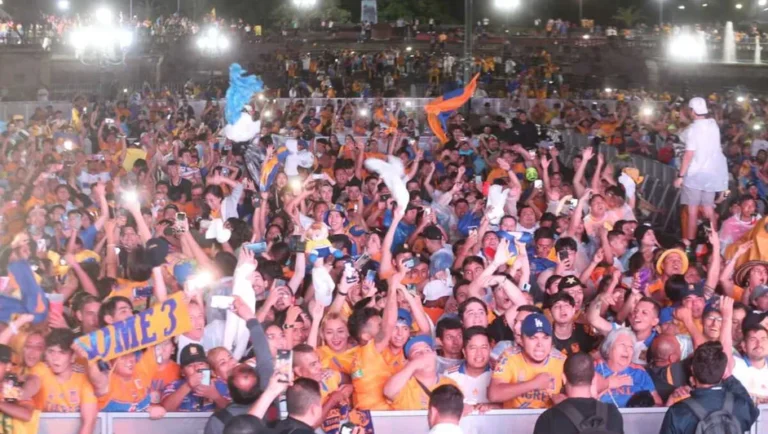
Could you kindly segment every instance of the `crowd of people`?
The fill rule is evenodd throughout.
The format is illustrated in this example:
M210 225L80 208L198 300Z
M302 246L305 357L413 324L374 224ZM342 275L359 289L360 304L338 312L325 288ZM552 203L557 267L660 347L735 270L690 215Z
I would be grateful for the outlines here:
M36 432L42 412L80 413L81 433L93 432L97 412L141 412L159 420L169 412L212 412L205 433L371 431L369 411L427 410L432 433L458 433L461 416L501 409L546 409L536 424L535 433L578 432L587 424L623 433L621 407L668 407L661 433L691 433L703 425L721 424L733 433L749 430L767 398L768 264L764 259L767 137L752 126L765 117L762 101L733 94L671 101L652 112L620 100L613 111L565 100L551 108L539 104L500 114L487 107L467 118L456 112L444 118L445 141L428 128L420 111L383 100L330 101L316 108L297 98L284 106L255 96L249 106L262 129L252 142L234 143L221 136L225 108L212 100L198 113L182 98L92 103L82 96L74 100L71 114L38 109L31 117L12 116L0 138L0 393L0 419L14 433ZM671 142L682 144L677 156L683 215L678 235L656 230L642 222L641 174L624 159L607 160L601 151L606 145L660 159ZM593 136L592 144L563 160L562 145L542 136L542 124ZM383 164L404 169L404 188L390 188L391 173L372 169Z

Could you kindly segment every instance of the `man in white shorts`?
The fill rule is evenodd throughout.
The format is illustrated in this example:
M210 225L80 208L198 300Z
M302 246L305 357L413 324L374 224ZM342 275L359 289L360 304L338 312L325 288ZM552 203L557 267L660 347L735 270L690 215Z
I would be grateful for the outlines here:
M714 119L708 117L707 104L703 98L697 97L691 99L689 103L690 113L681 112L681 117L689 116L692 121L691 125L682 132L679 137L686 146L678 177L674 184L676 188L682 187L681 198L681 204L687 205L688 212L687 227L682 239L688 246L695 237L700 210L709 221L715 222L714 207L715 193L727 190L728 182L727 162L722 150L719 127Z

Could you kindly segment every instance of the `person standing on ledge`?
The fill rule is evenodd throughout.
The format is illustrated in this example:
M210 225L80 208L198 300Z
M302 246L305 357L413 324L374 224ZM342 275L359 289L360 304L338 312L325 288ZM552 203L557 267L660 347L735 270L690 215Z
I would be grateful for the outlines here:
M687 206L688 213L683 232L683 240L690 250L691 241L695 238L698 220L700 213L716 225L716 219L714 211L715 193L725 191L728 187L728 179L727 162L722 150L720 139L720 129L715 119L708 117L708 110L706 102L703 98L695 97L690 100L689 105L692 124L681 133L679 137L686 146L678 176L674 183L675 188L682 188L680 199L681 204ZM681 116L689 115L685 111L681 111Z

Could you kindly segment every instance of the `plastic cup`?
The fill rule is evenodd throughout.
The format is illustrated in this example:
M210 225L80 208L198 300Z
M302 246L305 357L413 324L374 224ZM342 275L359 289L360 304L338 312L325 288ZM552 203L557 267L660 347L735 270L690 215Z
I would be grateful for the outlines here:
M59 315L63 316L64 310L64 296L61 294L52 293L54 294L48 294L50 315L55 313Z

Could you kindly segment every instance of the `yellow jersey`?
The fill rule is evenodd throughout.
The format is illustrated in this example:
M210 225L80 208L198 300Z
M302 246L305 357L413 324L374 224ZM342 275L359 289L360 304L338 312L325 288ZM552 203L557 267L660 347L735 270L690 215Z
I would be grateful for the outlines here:
M73 412L80 412L82 405L93 404L98 403L93 388L86 375L82 373L72 372L70 378L62 382L56 376L46 365L45 368L35 371L40 380L41 385L38 395L41 395L41 399L34 399L35 402L42 402L42 406L41 410L45 412L60 412L64 413Z
M344 352L339 353L334 352L329 346L325 345L317 348L317 352L321 361L322 367L326 369L332 369L348 375L352 373L353 362L357 351L357 347L352 348Z
M447 384L459 387L455 381L445 376L440 375L437 383L432 386L427 386L419 382L415 377L411 377L392 402L392 409L405 411L416 410L427 410L429 405L429 396L427 393L427 389L430 394L438 387Z
M514 398L503 403L503 409L534 409L549 408L553 406L552 395L559 393L562 387L562 381L565 356L554 348L546 361L540 366L531 365L526 360L520 348L515 346L505 351L493 372L491 379L512 384L521 383L532 380L539 374L543 373L550 374L552 380L546 389L535 390Z
M357 347L351 374L354 391L353 397L356 409L365 410L392 410L383 393L384 386L390 377L401 370L405 364L405 359L402 351L395 355L388 347L381 353L377 352L373 338L367 344Z

